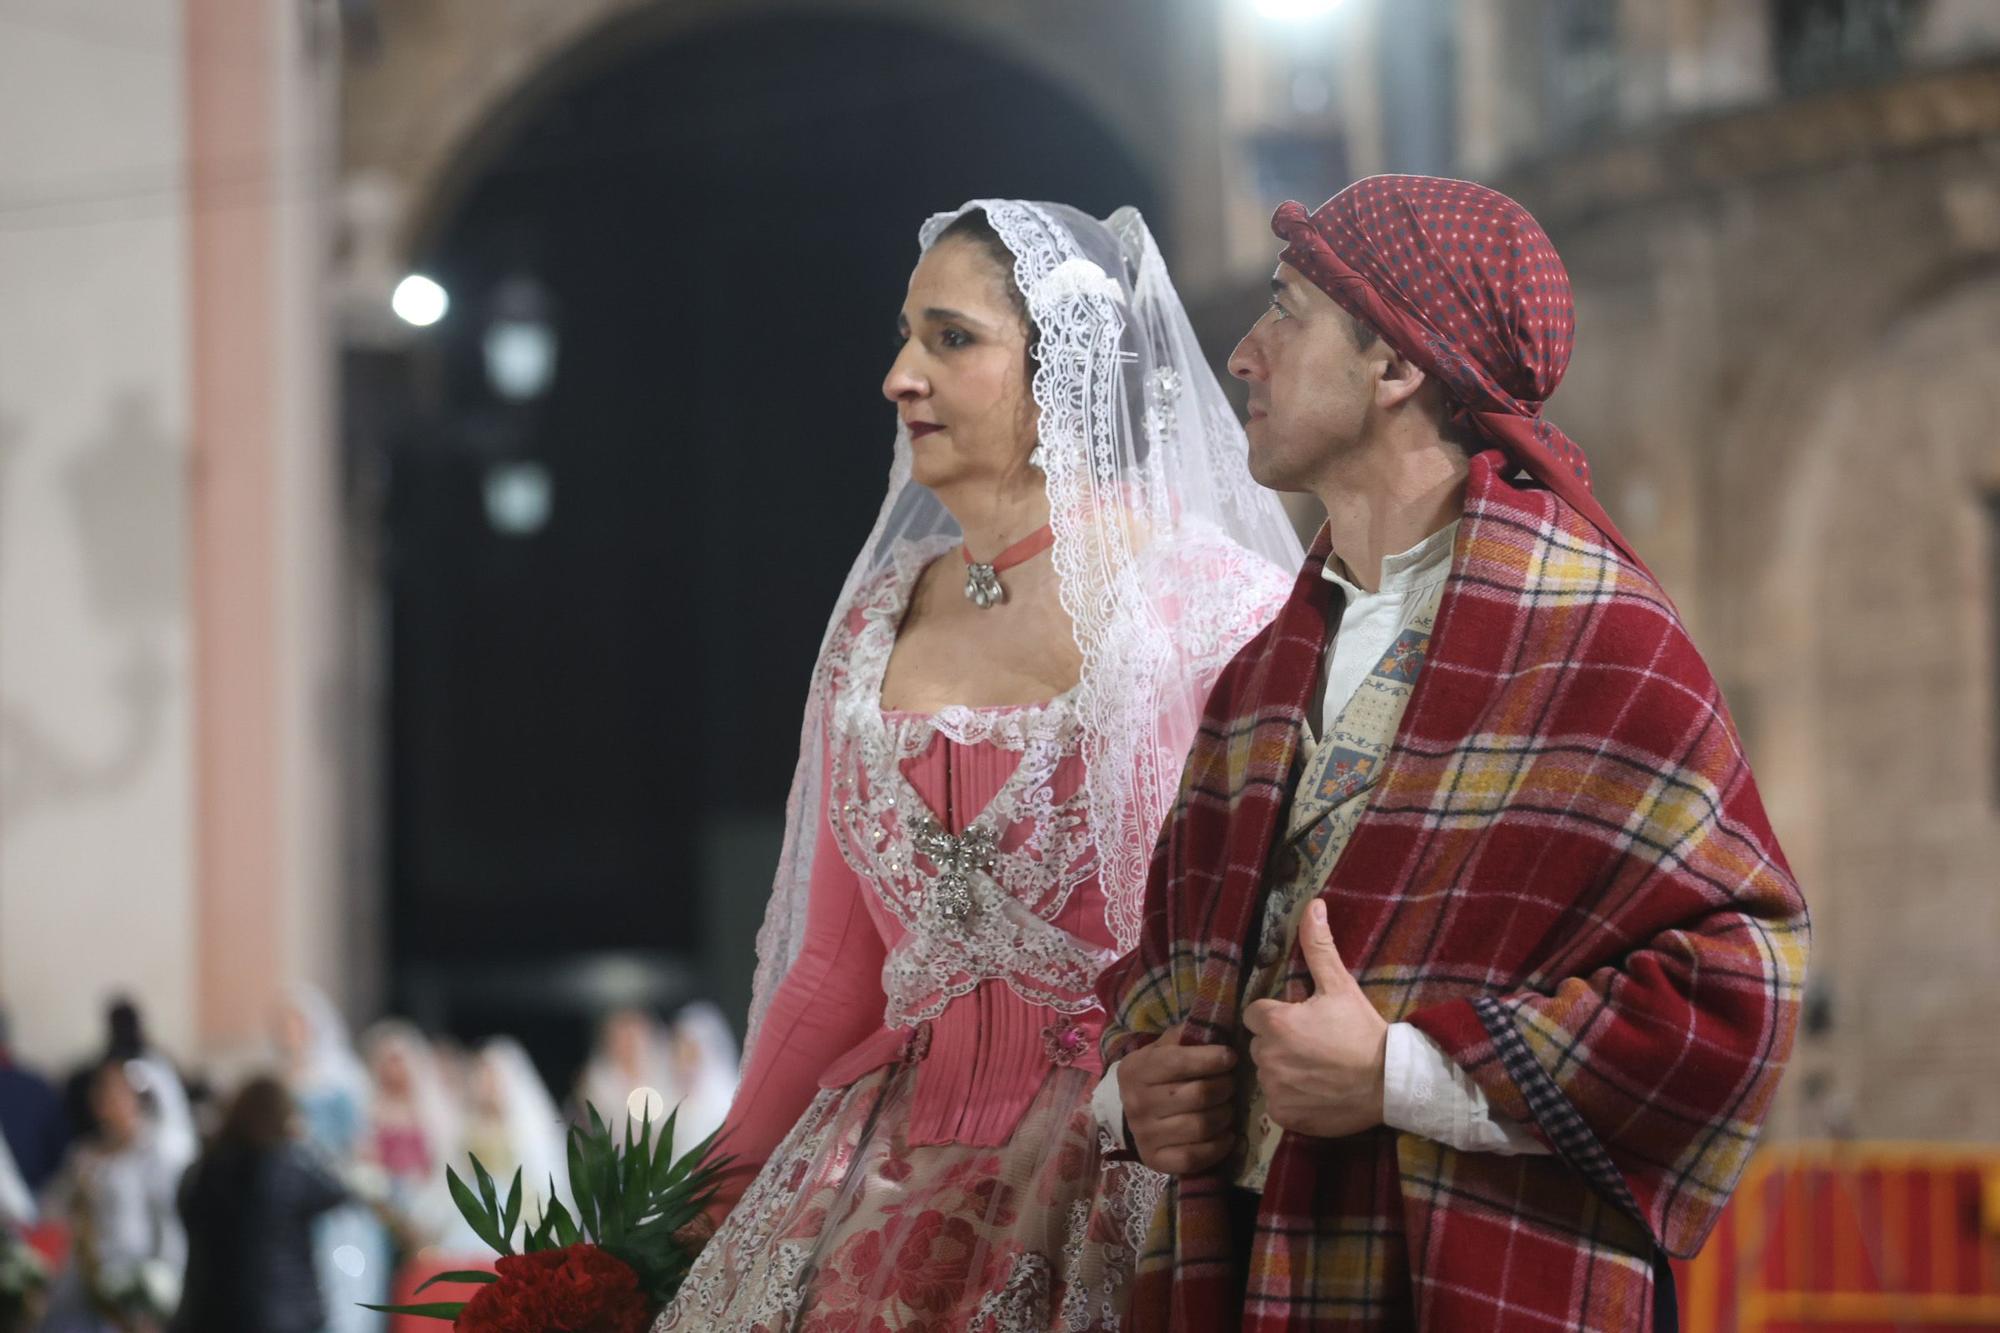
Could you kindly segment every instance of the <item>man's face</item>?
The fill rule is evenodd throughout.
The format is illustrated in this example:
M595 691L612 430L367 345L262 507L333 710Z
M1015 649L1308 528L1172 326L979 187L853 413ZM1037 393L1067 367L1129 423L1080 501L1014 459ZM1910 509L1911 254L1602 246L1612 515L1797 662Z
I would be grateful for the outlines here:
M1236 346L1228 369L1249 386L1249 471L1260 484L1275 490L1310 491L1334 461L1359 446L1371 402L1391 353L1380 339L1364 350L1357 345L1354 321L1334 301L1291 266L1281 263L1272 277L1271 305Z

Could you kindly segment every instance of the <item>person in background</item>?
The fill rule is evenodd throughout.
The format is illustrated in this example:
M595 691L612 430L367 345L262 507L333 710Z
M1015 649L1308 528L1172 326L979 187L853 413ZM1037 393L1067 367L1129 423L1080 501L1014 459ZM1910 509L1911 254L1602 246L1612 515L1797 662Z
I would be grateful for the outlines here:
M168 1072L173 1072L173 1063L153 1048L147 1036L143 1016L136 1002L126 996L117 996L108 1004L105 1015L106 1029L104 1044L99 1052L72 1071L65 1083L63 1101L69 1136L73 1139L87 1137L93 1130L94 1082L103 1065L113 1061L121 1062L148 1058ZM182 1099L185 1100L185 1085L181 1083Z
M12 1231L23 1230L35 1223L37 1215L34 1197L18 1169L5 1139L0 1137L0 1237Z
M414 1026L393 1018L376 1024L363 1039L375 1091L362 1150L363 1161L382 1174L390 1204L403 1219L411 1239L420 1245L437 1242L445 1233L455 1212L444 1177L446 1163L461 1141L460 1115L430 1043Z
M531 1226L538 1223L546 1208L552 1185L557 1199L570 1204L564 1123L555 1102L525 1050L512 1038L498 1037L483 1043L470 1066L462 1146L449 1163L464 1177L470 1179L469 1158L475 1156L505 1190L517 1168L523 1176L523 1217ZM445 1243L450 1249L480 1252L484 1247L460 1218L455 1218Z
M572 1096L571 1119L580 1126L589 1123L585 1105L593 1107L622 1143L629 1122L649 1113L656 1126L683 1094L676 1080L669 1034L651 1013L634 1007L614 1011L602 1023L597 1043Z
M676 1109L674 1153L684 1153L721 1128L738 1086L739 1055L734 1036L721 1010L711 1001L699 1000L686 1005L676 1014L669 1031L672 1084L677 1100L670 1109Z
M178 1211L187 1236L186 1278L182 1303L169 1328L172 1333L315 1333L329 1324L327 1302L319 1280L315 1247L315 1224L350 1200L349 1191L302 1140L304 1127L291 1094L279 1079L266 1075L252 1078L233 1099L216 1140L188 1172L178 1194Z
M8 1015L0 1009L0 1142L4 1142L23 1187L32 1195L38 1195L54 1177L70 1139L61 1096L51 1081L18 1062L11 1048Z
M177 1082L165 1087L157 1073L140 1060L111 1060L100 1066L89 1085L92 1133L77 1143L51 1196L51 1211L68 1221L74 1238L72 1259L53 1291L46 1333L153 1333L178 1305L186 1244L173 1204L175 1188L190 1159L185 1147L194 1135ZM155 1103L149 1114L144 1097Z
M326 1157L331 1170L346 1171L359 1160L368 1123L372 1093L367 1070L353 1048L344 1022L324 993L300 986L280 1013L278 1036L284 1080L296 1103L309 1141ZM371 1333L384 1327L380 1316L361 1308L361 1304L386 1302L392 1252L390 1236L374 1217L358 1205L329 1211L317 1224L321 1283L331 1306L329 1333Z

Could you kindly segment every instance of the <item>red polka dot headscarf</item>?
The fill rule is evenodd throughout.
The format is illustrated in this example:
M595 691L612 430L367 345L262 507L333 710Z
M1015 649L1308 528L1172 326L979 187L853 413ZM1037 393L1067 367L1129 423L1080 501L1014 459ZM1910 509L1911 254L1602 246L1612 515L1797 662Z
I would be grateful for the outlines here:
M1636 562L1638 558L1591 493L1588 464L1580 448L1540 413L1568 366L1575 326L1569 278L1548 236L1525 208L1501 193L1470 182L1432 177L1383 175L1364 179L1341 191L1311 214L1296 201L1278 207L1272 229L1287 246L1281 257L1444 386L1464 424L1495 445L1600 529L1608 540Z

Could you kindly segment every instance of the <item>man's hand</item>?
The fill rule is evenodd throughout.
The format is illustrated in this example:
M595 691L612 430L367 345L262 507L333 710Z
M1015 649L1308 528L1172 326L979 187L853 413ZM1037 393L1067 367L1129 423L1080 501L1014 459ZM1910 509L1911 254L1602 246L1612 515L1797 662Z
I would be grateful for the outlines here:
M1144 1165L1172 1176L1206 1171L1225 1160L1236 1143L1233 1076L1237 1053L1226 1045L1179 1046L1180 1025L1176 1023L1151 1044L1117 1062L1116 1070L1126 1121Z
M1245 1010L1244 1025L1253 1035L1251 1054L1271 1119L1285 1130L1321 1137L1338 1137L1363 1132L1383 1122L1384 1064L1388 1027L1347 970L1331 937L1324 903L1316 900L1309 908L1301 939L1303 954L1314 981L1315 993L1302 1003L1257 1000Z

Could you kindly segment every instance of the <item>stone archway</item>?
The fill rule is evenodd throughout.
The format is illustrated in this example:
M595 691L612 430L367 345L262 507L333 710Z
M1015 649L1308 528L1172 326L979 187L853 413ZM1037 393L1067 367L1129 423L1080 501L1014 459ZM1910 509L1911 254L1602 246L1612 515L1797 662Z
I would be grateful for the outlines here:
M1779 496L1770 560L1761 565L1745 675L1759 686L1759 782L1816 914L1815 971L1833 1022L1820 1054L1853 1131L1865 1137L1959 1139L1991 1133L1982 1091L2000 1054L2000 1000L1964 983L1990 968L1991 941L2000 935L2000 901L1992 892L1992 867L2000 857L2000 804L1996 804L1992 561L1986 503L2000 477L2000 445L1991 432L2000 401L1988 351L2000 338L2000 273L1989 270L1927 300L1828 376L1818 412L1789 443L1792 472Z
M1165 205L1177 234L1207 237L1214 229L1220 165L1183 161L1176 148L1201 101L1183 94L1188 50L1203 50L1196 9L1161 5L1155 0L1106 0L1085 7L1054 0L690 0L569 0L561 6L496 6L484 0L444 0L385 12L380 53L346 75L342 112L343 178L374 192L366 210L379 247L403 262L513 129L551 92L636 48L736 22L789 13L887 18L975 44L1038 75L1092 112L1142 169L1174 190Z
M1104 213L1124 201L1152 210L1151 184L1090 113L1033 73L924 25L831 12L759 17L623 47L614 59L550 68L463 152L469 189L440 179L426 208L446 208L415 256L452 291L454 310L413 356L435 371L425 420L390 443L384 545L403 554L389 570L389 938L398 991L439 995L454 1025L502 1021L436 940L468 941L463 893L561 919L575 930L538 932L535 951L575 959L644 948L649 975L696 956L712 963L702 981L739 1012L762 884L777 853L786 765L768 757L797 742L791 701L809 666L850 549L878 504L894 414L880 392L887 329L914 255L914 225L934 207L984 192L1047 193ZM514 278L532 278L563 344L557 372L530 405L497 402L480 361L480 329L493 294ZM532 543L498 541L476 498L497 457L538 469L558 517L536 521ZM961 82L947 115L904 70L952 68ZM520 935L496 911L483 954L520 948ZM543 1028L543 1051L560 1063L560 1032Z

